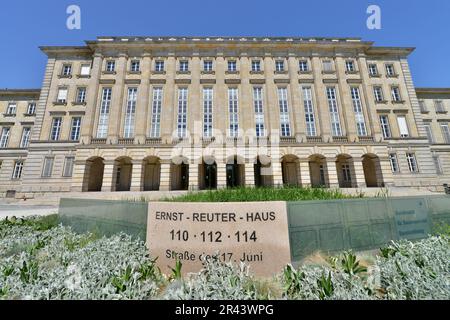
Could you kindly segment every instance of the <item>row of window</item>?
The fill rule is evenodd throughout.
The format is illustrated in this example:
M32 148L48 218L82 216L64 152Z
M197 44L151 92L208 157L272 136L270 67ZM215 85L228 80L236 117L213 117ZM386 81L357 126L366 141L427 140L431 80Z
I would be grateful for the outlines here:
M7 148L8 146L9 139L11 130L11 127L6 126L2 128L0 139L0 148ZM20 144L20 148L26 148L28 147L31 135L31 127L24 127L22 131L22 134Z
M449 124L447 123L441 122L440 125L441 131L444 141L446 144L450 144L450 131ZM431 127L431 123L427 122L424 125L427 136L428 139L430 143L436 143L436 139L435 138Z
M17 110L17 104L16 102L12 102L10 103L9 103L6 110L5 115L10 116L16 116ZM27 108L26 115L31 116L35 115L36 109L36 103L34 102L29 102Z
M433 100L434 104L435 112L438 113L447 113L444 103L442 100ZM429 111L425 101L423 100L419 100L420 111L423 113L428 113Z
M53 170L54 161L54 157L46 157L44 160L44 164L42 170L41 176L44 178L49 178L52 176ZM73 156L67 156L64 161L64 165L62 175L62 177L72 177L75 159ZM14 166L11 178L14 180L18 180L22 177L24 165L24 160L18 160L14 162Z
M419 169L416 157L417 156L413 153L406 153L406 159L408 166L409 172L414 173L418 173ZM400 173L400 168L397 155L396 153L390 153L389 156L390 163L391 165L391 169L393 173Z

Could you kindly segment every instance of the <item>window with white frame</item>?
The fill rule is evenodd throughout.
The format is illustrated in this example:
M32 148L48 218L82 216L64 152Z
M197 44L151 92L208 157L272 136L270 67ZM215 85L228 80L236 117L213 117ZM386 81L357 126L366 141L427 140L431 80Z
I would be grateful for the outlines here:
M153 89L152 100L152 113L150 133L150 137L153 138L159 138L161 133L161 114L162 108L163 92L163 88L161 87L154 87Z
M281 72L285 71L285 65L284 60L279 59L275 61L275 68L276 72Z
M237 70L237 64L236 60L228 60L228 71L231 72L236 72Z
M136 105L137 101L137 88L133 87L132 88L128 88L127 101L125 114L124 127L124 138L134 138L135 126Z
M3 127L2 130L0 140L0 148L7 148L10 134L10 127Z
M380 123L382 131L383 136L385 139L393 137L392 136L389 121L388 115L380 115Z
M386 73L388 77L392 77L397 75L396 74L395 69L393 64L386 64Z
M436 113L444 113L446 112L443 101L441 100L436 100L434 101Z
M400 135L401 138L408 138L409 136L409 131L407 123L406 116L398 116L397 119Z
M24 162L19 160L20 161L15 161L14 166L12 177L13 180L17 180L21 179L23 170Z
M213 61L211 60L204 60L203 63L203 70L206 72L212 72L213 70Z
M31 127L24 127L22 133L20 145L20 148L27 148L29 144L31 133Z
M408 166L410 172L415 173L419 172L419 171L415 154L413 153L407 153L406 155Z
M400 168L398 162L397 154L395 153L390 153L389 156L390 163L392 172L394 173L398 173L400 172Z
M382 102L384 101L383 90L381 86L376 86L374 87L374 91L375 101L378 102Z
M116 64L115 60L108 60L106 63L106 72L115 72Z
M207 138L212 137L213 125L213 88L211 87L207 87L203 88L203 137Z
M98 122L97 134L97 138L102 139L103 139L107 138L108 132L109 116L111 103L112 89L113 88L103 88L102 91L102 98L100 106L100 110Z
M86 101L86 87L79 87L78 89L77 87L77 91L76 102L79 103L85 103Z
M73 156L72 156L65 157L65 158L62 177L72 177L75 159Z
M342 131L340 123L340 119L337 99L335 87L327 87L326 90L327 97L330 115L331 123L332 134L335 138L336 137L342 136Z
M358 87L352 87L350 88L352 100L354 112L355 114L355 119L357 127L358 136L367 136L367 130L365 122L364 114L361 100L360 96L360 92Z
M307 60L300 60L299 63L299 68L300 72L308 72L309 70L309 65Z
M178 138L186 138L187 136L187 128L188 96L188 88L179 88L178 91L178 106L177 127L177 134Z
M259 60L252 60L251 65L252 67L252 71L255 72L260 72L261 70L261 61Z
M291 135L290 121L289 112L288 96L288 92L286 87L279 87L277 91L278 91L278 98L280 114L280 122L281 136L284 137L290 137Z
M443 137L446 144L450 144L450 129L448 123L441 123L440 125Z
M54 157L45 157L42 171L42 177L47 178L51 177L53 169L54 159Z
M355 64L353 60L346 60L345 62L346 70L347 72L352 73L356 71L355 66Z
M425 123L424 126L427 136L428 140L430 143L434 143L434 139L431 126L431 123Z
M378 68L376 64L372 63L370 64L369 65L369 75L372 76L378 76Z
M332 72L333 70L333 62L330 60L324 60L323 63L323 71L326 72Z
M28 104L27 111L27 115L34 115L36 110L36 103L32 102Z
M400 91L399 87L395 86L391 87L392 100L395 102L401 102L402 100L400 93Z
M70 76L72 73L72 65L70 64L64 64L62 69L62 73L60 73L64 76Z
M16 115L17 108L17 104L15 103L9 103L7 108L6 113L8 115Z
M155 71L158 72L163 72L164 70L164 61L162 60L156 60L155 63Z
M443 169L441 164L440 157L437 155L433 155L433 161L435 166L436 172L438 175L442 175L443 173Z
M130 71L133 72L140 72L140 61L138 60L132 60L130 66Z
M71 124L70 139L72 141L77 141L80 139L81 125L81 117L73 117L72 120Z
M90 74L91 69L91 65L89 64L83 64L81 65L80 74L82 76L89 76Z
M229 129L228 136L231 137L238 137L239 135L239 107L238 88L229 88L228 90L228 94L229 116Z
M308 86L306 86L302 88L304 107L306 122L306 130L307 136L313 137L317 135L316 127L315 122L315 114L312 93L312 88Z
M179 71L182 72L188 72L189 70L189 61L185 60L181 60L179 63Z
M266 136L265 129L264 107L263 88L261 87L253 87L253 100L255 116L255 127L256 137L262 137Z
M68 90L67 88L63 87L58 89L57 99L57 103L65 103L67 102Z
M60 117L54 117L52 121L52 125L51 129L50 138L51 141L58 141L60 138L61 129L62 125L62 118Z

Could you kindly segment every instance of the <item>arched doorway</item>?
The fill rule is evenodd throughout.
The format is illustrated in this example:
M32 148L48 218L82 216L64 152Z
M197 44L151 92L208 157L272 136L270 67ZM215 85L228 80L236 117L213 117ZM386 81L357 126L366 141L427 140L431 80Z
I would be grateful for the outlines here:
M233 188L246 185L245 184L245 175L244 160L237 156L233 156L227 159L226 172L227 188Z
M131 186L132 166L132 162L131 158L127 157L122 157L115 160L114 173L114 191L120 192L125 191L130 191Z
M92 192L100 192L102 189L104 170L104 159L99 157L95 157L87 160L85 170L83 187L83 191Z
M171 169L171 191L184 190L188 190L189 186L189 163L187 158L183 157L177 157L172 160Z
M282 167L283 185L286 186L300 186L299 158L294 155L285 155L282 159Z
M354 171L353 159L350 155L342 154L337 156L336 161L336 168L338 177L339 187L342 188L351 188L356 187L355 170Z
M160 159L156 157L147 157L143 163L143 179L144 191L158 191L160 187L160 170L161 166L160 163Z
M321 155L313 155L309 157L309 168L310 172L311 186L314 188L329 187L327 166L325 157Z
M199 177L200 187L199 185L200 190L208 190L217 189L217 165L214 158L212 157L204 157L202 162L199 166Z
M379 157L373 154L367 154L362 157L362 161L365 178L366 186L370 188L375 187L384 187L384 183L382 173L380 161Z
M271 166L271 161L270 157L263 155L259 156L258 156L254 165L254 172L255 186L258 187L262 187L273 186L273 176Z

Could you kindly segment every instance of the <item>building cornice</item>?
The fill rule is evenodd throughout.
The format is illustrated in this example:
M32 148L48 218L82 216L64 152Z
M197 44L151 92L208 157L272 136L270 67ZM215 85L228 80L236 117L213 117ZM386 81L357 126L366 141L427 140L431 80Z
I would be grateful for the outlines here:
M0 96L28 96L32 98L39 98L41 90L42 89L15 89L3 88L5 89L0 89Z
M450 94L450 88L425 88L421 87L423 88L417 88L415 89L417 94Z

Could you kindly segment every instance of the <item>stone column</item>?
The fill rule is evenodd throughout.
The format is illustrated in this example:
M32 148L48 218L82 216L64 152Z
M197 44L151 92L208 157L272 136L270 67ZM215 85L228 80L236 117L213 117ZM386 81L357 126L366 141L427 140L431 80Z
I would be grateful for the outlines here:
M317 116L316 119L316 124L320 130L319 130L322 137L325 142L328 142L332 135L331 128L331 123L328 103L326 93L326 84L323 83L322 64L322 59L318 56L313 56L312 60L312 68L314 76L315 82L314 94L316 98L315 103L316 101L315 107Z
M150 82L149 84L151 65L151 58L149 54L143 54L142 71L142 78L141 83L138 90L138 99L136 107L135 139L135 143L144 144L148 133L147 122L148 124L150 105L149 101L150 91Z
M303 159L305 160L300 160L299 163L298 167L300 179L301 179L301 186L304 187L310 187L311 185L311 180L309 167L309 163L308 159Z
M326 161L327 170L328 174L328 183L330 188L337 188L339 187L339 183L337 170L336 165L336 158L327 158Z
M354 181L352 182L352 186L355 187L364 188L367 186L366 183L365 179L364 170L362 162L363 161L359 158L357 158L353 160L354 171L355 171L354 177Z
M161 161L160 170L161 170L160 175L160 191L169 191L170 189L170 172L171 164L170 160L166 160L168 161Z
M217 165L217 187L218 189L222 189L227 187L226 174L226 163L221 161L220 163L218 160Z
M112 96L109 119L108 132L108 140L114 144L118 143L118 139L122 136L122 125L123 123L122 118L124 106L124 94L126 97L125 87L124 83L127 66L127 55L121 54L116 64L117 74L115 81L116 81L112 88Z
M271 163L273 179L273 183L274 187L281 187L283 186L282 167L280 162L279 161L272 158L272 163Z
M102 187L102 192L110 192L115 191L115 182L117 166L115 165L115 161L104 161L104 171Z
M199 189L199 165L194 160L194 162L189 164L189 190L195 191Z
M72 181L71 191L74 192L78 192L87 191L87 187L88 181L84 181L84 176L89 177L89 166L86 166L86 161L75 161L74 166Z
M245 163L245 186L248 187L255 187L255 182L254 167L254 163L252 162L248 163Z
M132 164L131 186L130 191L135 191L135 192L139 191L143 191L143 161L141 160L133 160Z

